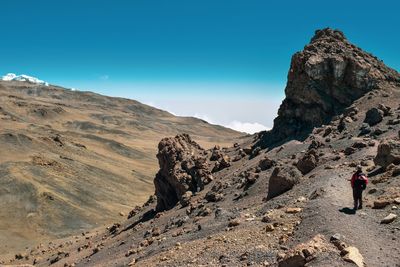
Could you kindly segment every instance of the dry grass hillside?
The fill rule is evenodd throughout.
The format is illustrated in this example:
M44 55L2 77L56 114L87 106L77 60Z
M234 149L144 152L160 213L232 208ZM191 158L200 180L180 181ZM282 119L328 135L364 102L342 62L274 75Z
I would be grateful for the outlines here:
M47 240L108 223L120 213L127 213L134 205L144 203L149 196L154 193L153 179L159 165L156 158L157 144L162 137L182 133L190 133L202 146L209 147L213 144L230 145L244 134L229 129L210 124L195 118L174 116L167 112L127 99L107 97L89 92L79 92L52 86L47 87L25 82L8 82L0 81L0 253L5 253Z

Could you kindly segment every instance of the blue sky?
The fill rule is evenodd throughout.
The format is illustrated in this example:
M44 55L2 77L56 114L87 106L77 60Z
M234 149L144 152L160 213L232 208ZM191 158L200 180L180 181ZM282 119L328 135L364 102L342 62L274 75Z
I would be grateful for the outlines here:
M400 41L398 13L400 6L396 1L327 1L205 0L197 1L179 0L108 1L96 0L40 1L2 1L0 22L2 26L0 74L11 72L35 76L54 84L102 93L107 95L129 97L165 109L179 115L195 115L216 123L238 128L245 127L256 129L271 126L278 107L284 96L284 89L291 56L294 52L301 50L309 41L316 29L328 27L341 29L351 41L382 59L393 68L400 70L399 45Z

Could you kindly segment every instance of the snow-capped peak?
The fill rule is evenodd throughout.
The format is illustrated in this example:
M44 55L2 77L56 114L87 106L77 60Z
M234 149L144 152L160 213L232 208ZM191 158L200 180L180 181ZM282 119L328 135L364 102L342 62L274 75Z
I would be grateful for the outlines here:
M2 77L3 82L4 81L10 81L14 79L15 77L16 79L16 75L13 73L9 73L5 75Z
M13 73L8 73L1 78L1 80L6 81L24 81L37 84L48 86L49 84L46 82L35 77L30 76L22 74L23 75L17 75Z

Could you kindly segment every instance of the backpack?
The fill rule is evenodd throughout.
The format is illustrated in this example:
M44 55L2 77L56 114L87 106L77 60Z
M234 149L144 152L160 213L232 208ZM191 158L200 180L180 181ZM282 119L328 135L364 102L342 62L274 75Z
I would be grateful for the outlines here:
M355 188L364 190L366 187L366 178L364 174L362 173L358 174L357 175L357 176L354 182L354 186Z

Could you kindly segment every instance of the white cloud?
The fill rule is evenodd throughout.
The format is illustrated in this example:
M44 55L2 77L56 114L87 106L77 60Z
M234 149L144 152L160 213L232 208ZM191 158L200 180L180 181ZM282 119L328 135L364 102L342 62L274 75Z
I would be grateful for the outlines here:
M100 78L102 80L108 80L109 79L109 75L101 75Z
M272 129L262 124L266 121L272 121L276 113L278 103L269 104L264 102L259 103L257 102L244 103L240 102L240 106L250 106L253 108L248 110L252 110L252 112L245 112L246 109L237 110L235 107L239 104L235 102L222 103L220 102L214 105L213 101L208 101L208 104L194 102L174 103L175 102L169 103L167 102L162 104L151 101L142 100L142 103L165 110L176 116L192 116L204 120L211 124L219 125L245 133L254 134L254 133ZM275 112L265 112L266 107L267 107ZM249 117L253 120L257 120L260 122L248 122Z
M248 133L250 134L254 134L254 133L266 130L270 130L271 129L259 123L255 122L254 123L248 122L233 121L228 124L229 125L223 125L225 126L232 129L242 132Z
M262 131L266 130L270 130L270 128L256 122L253 123L249 122L242 122L235 120L227 124L225 123L217 122L212 119L209 116L202 114L195 113L194 117L207 121L208 123L220 125L242 132L252 134Z

